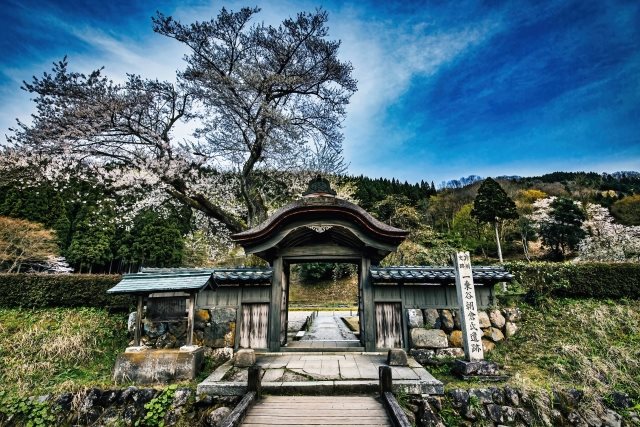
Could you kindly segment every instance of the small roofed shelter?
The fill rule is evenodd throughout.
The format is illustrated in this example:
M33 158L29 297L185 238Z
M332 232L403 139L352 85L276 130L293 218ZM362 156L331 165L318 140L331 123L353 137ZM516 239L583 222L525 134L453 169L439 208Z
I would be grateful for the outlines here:
M155 320L178 320L186 314L187 326L187 340L186 345L192 346L196 294L207 286L212 272L199 270L170 271L154 270L141 271L141 273L124 275L122 280L114 287L106 292L111 293L134 294L137 298L136 321L134 333L134 345L139 348L142 326L143 306L145 299L152 295L157 299L155 306L159 308L153 312L148 311L147 315ZM186 301L188 297L188 307L186 311L183 306Z
M136 321L134 332L134 345L139 348L142 328L143 306L147 303L146 318L152 321L163 322L181 320L187 320L186 346L191 346L193 342L194 319L197 297L203 290L209 289L215 292L220 287L234 287L242 285L257 286L265 286L271 284L272 270L267 268L259 269L244 268L224 269L191 269L181 268L177 269L147 268L138 273L124 275L122 280L114 287L106 291L110 293L134 294L137 298Z

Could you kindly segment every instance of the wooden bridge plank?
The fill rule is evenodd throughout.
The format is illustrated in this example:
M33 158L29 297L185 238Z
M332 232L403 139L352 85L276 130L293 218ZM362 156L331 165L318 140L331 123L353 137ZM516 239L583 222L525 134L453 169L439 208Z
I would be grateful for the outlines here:
M285 402L312 402L335 403L335 402L352 404L361 403L375 403L380 404L380 402L373 397L353 398L342 396L334 396L330 397L324 396L291 396L290 398L286 398L283 396L265 396L265 398L258 403L265 404L269 404Z
M258 413L262 416L275 416L291 418L315 418L319 417L326 418L343 418L378 417L385 418L387 417L387 413L383 411L376 411L376 412L364 410L356 411L327 413L319 410L313 412L301 410L302 411L290 412L286 413L281 411L264 411L262 410Z
M272 424L250 423L252 424L243 423L242 426L255 427L269 427L275 425L281 425L281 423L277 424ZM361 425L349 424L323 424L324 427L361 427ZM387 422L380 421L380 424L368 424L372 427L391 427L391 423ZM300 427L307 427L310 425L300 425ZM299 425L298 423L294 425Z
M269 416L247 416L244 421L243 425L249 425L252 423L259 423L277 425L323 425L327 424L342 425L371 425L376 423L380 423L380 417L351 417L347 418L327 417L299 417Z
M391 426L386 411L381 402L370 396L266 396L249 410L242 425L250 427L271 426L334 426L344 427L349 426Z
M313 403L294 403L288 403L270 404L266 405L256 404L255 407L264 408L269 408L286 409L290 408L297 409L301 408L310 409L319 408L324 409L337 410L354 408L361 409L373 409L380 408L380 403L372 404L361 405L355 404L345 404L333 403L329 404Z

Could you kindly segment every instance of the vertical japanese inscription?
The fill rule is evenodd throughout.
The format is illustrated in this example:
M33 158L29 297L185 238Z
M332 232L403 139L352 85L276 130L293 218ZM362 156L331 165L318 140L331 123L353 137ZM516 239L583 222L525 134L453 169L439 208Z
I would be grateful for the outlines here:
M462 332L466 361L481 361L484 357L481 338L482 332L479 326L478 315L478 310L474 286L469 252L459 252L454 255L454 262L458 303L460 308Z

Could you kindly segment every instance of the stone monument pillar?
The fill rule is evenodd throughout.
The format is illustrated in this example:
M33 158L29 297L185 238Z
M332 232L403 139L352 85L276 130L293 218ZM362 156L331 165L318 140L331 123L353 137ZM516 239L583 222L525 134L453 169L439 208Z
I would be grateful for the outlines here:
M465 360L457 360L453 369L455 373L464 379L473 379L501 380L505 377L498 374L498 366L493 362L485 361L482 343L482 331L479 326L478 315L478 308L473 278L470 256L468 252L459 252L454 255L455 274L458 304L461 317L461 325L465 355Z

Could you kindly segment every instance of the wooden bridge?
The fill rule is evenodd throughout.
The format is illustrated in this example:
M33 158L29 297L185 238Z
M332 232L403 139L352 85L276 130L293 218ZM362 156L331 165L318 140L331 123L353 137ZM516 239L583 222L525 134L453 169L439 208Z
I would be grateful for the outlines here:
M392 369L388 366L380 366L379 398L369 395L333 395L311 396L307 395L285 396L263 396L261 383L262 369L254 365L248 369L247 392L235 408L221 423L221 427L232 427L245 426L249 427L272 426L369 426L410 427L411 425L392 392Z
M249 409L242 425L249 427L274 426L363 426L391 426L386 410L380 400L370 396L266 396Z

